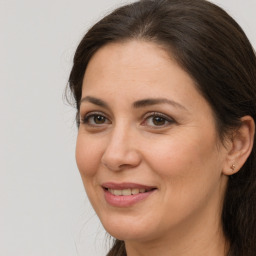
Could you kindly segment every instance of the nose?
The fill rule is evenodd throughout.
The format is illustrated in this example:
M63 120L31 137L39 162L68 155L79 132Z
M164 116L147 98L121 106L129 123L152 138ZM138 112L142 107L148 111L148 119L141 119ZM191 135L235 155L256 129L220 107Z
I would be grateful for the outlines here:
M136 145L135 141L136 139L134 134L129 130L124 128L120 128L116 127L112 132L109 137L106 147L101 159L102 164L110 170L115 171L120 171L120 170L133 168L139 165L141 161L141 156Z

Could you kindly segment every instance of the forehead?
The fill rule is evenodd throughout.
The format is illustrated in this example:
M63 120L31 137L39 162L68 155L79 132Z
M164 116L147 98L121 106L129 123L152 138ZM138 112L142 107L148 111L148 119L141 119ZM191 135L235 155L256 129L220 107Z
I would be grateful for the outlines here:
M169 53L155 43L134 40L129 42L107 44L101 48L94 54L89 63L86 70L83 83L83 94L91 90L98 90L105 91L109 89L124 90L132 91L136 88L144 92L144 93L149 90L154 92L159 91L165 86L168 87L172 84L172 90L178 90L183 85L191 86L195 88L193 79L184 71L179 66Z
M88 70L93 63L97 61L98 66L100 63L98 62L104 63L108 62L111 65L113 61L115 65L117 61L118 62L131 67L138 67L138 64L142 68L153 68L157 65L163 64L163 59L165 62L174 61L171 56L171 54L167 52L164 48L159 45L155 43L141 40L129 40L129 41L109 43L100 48L92 57L87 68ZM105 65L104 68L108 68Z

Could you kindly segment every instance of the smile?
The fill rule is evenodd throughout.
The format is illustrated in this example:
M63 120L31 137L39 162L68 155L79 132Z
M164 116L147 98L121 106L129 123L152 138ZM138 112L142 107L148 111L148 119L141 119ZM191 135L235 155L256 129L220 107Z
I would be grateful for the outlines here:
M119 184L113 183L106 183L102 185L102 186L104 193L104 197L107 203L112 206L117 207L130 207L134 205L139 202L143 201L155 192L157 189L156 187L152 187L138 184L130 183L123 183Z
M144 193L149 191L153 189L148 190L144 189L134 188L125 189L121 190L113 189L108 188L108 191L112 194L116 196L126 196L135 195L140 193Z

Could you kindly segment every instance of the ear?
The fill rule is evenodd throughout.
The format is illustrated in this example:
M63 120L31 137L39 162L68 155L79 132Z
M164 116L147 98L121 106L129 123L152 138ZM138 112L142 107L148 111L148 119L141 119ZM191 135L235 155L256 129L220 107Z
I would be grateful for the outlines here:
M241 118L241 126L232 133L232 138L230 139L228 148L227 157L224 166L223 170L223 174L227 175L231 175L239 171L246 161L250 154L252 150L253 146L255 130L255 124L253 118L250 116L245 116Z

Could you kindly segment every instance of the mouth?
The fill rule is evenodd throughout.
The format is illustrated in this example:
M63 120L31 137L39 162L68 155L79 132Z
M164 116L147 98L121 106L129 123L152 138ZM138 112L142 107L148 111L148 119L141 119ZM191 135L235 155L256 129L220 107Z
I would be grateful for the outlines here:
M156 187L147 186L139 184L129 183L123 183L119 184L115 183L106 183L102 185L104 192L106 202L111 205L117 207L129 207L147 198L154 193L157 189Z
M122 189L118 189L104 188L105 191L107 191L113 195L118 196L127 196L136 195L141 193L145 193L155 190L156 188L147 189L143 188L132 188Z

